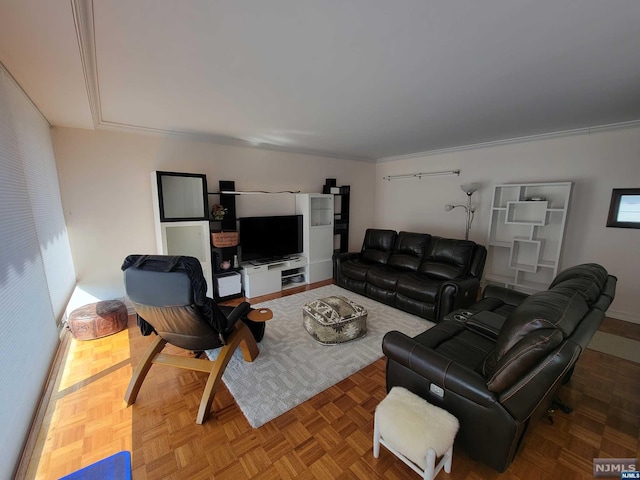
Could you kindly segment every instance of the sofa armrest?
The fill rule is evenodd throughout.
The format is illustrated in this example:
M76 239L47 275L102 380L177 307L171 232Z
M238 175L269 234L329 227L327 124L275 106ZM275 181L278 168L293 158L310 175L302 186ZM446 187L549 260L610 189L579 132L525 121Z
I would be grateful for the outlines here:
M344 252L340 253L335 253L332 258L333 258L334 276L337 276L340 271L341 263L351 260L355 260L360 258L360 252Z
M500 300L505 304L513 306L517 306L525 299L530 295L515 290L503 287L492 285L487 285L483 291L482 298L496 298Z
M447 314L455 310L472 305L476 302L480 287L480 282L478 278L472 277L464 277L462 278L444 281L440 287L439 299L436 312L437 321L440 321Z
M487 390L485 379L478 373L468 369L428 347L417 342L413 339L397 331L391 331L384 336L382 345L384 353L390 361L394 361L423 377L425 381L433 383L445 389L451 391L480 405L487 407L497 402L496 396ZM446 329L440 333L446 336ZM453 331L458 327L454 326Z

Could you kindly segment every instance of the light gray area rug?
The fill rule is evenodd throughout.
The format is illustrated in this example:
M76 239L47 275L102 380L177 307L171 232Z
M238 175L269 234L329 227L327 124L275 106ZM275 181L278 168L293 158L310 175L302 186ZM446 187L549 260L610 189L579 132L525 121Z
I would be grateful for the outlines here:
M414 336L432 327L433 323L385 305L336 286L332 285L253 305L270 308L274 314L274 318L267 322L265 336L259 344L260 353L253 363L244 362L240 349L236 350L224 373L223 380L252 427L257 428L340 381L382 357L382 338L387 331L398 330L410 336ZM318 343L308 334L303 325L302 308L306 302L334 295L342 295L363 306L368 310L367 331L365 336L345 344L326 346ZM210 359L216 359L218 350L211 350L206 352Z
M640 363L640 342L620 336L597 331L592 338L587 348L624 359L637 363Z

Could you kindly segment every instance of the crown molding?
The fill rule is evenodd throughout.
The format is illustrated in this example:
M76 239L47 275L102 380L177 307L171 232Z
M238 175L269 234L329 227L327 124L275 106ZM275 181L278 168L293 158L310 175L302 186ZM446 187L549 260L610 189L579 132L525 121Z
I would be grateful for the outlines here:
M375 162L375 158L363 156L339 154L334 152L263 143L257 143L234 137L213 134L189 132L156 128L105 120L102 113L95 36L95 26L92 0L71 0L74 21L90 108L95 130L104 130L184 137L218 144L307 155L318 156L366 162Z
M379 163L430 156L539 140L589 134L599 132L636 127L640 126L640 119L631 121L568 130L458 146L453 147L419 152L403 155L378 158L367 156L350 155L318 150L264 143L257 143L235 137L212 134L188 132L141 126L105 120L102 113L95 39L93 0L71 0L73 16L91 113L95 129L186 137L218 144L299 154L367 162Z
M312 156L317 156L370 163L374 163L375 159L371 157L353 156L326 151L286 146L264 143L258 143L234 137L211 134L207 133L190 132L162 129L137 125L106 121L102 120L95 128L99 130L116 131L126 133L137 133L166 136L173 136L222 145L282 152Z
M84 76L90 110L94 126L97 128L100 124L102 120L102 115L99 90L96 55L93 4L93 0L71 0L72 11L82 68Z
M540 140L581 135L588 135L594 133L631 128L640 127L640 119L637 120L601 125L534 135L517 137L501 140L471 144L441 149L431 150L396 156L385 157L377 159L376 163L390 162L394 161L417 158L442 154L459 152L476 149L493 147Z

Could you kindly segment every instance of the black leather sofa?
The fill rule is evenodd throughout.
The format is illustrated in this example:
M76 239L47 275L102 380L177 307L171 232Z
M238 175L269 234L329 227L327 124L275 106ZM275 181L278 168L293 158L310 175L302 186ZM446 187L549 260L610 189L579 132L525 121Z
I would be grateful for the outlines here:
M399 332L390 332L383 338L383 350L387 358L386 385L388 390L395 386L402 386L455 415L460 423L457 441L471 457L503 472L513 459L529 425L546 413L559 387L568 380L580 355L601 323L614 296L617 280L598 264L584 264L564 270L552 282L548 290L529 295L490 285L484 290L482 299L470 307L452 312L437 325L414 338L408 337Z
M334 255L334 275L337 285L432 321L438 322L442 317L451 311L474 303L479 292L481 278L486 258L486 248L471 241L442 238L422 233L375 229L367 229L361 252L341 253Z

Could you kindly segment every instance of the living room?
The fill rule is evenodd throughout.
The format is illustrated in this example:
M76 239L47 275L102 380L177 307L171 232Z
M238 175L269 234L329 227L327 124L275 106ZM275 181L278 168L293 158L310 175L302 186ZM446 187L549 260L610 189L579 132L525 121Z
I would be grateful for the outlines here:
M596 261L618 278L616 297L607 316L632 323L640 323L634 303L640 257L635 230L605 227L613 188L637 188L640 177L640 113L628 114L618 120L564 128L553 128L510 137L483 137L460 144L381 155L374 160L307 151L271 145L253 147L241 142L219 141L212 137L181 136L128 129L103 128L91 129L66 126L48 114L48 106L40 108L51 125L51 140L57 172L61 200L77 282L75 295L67 311L84 302L124 297L120 265L127 254L156 251L149 173L155 170L179 171L206 174L209 185L216 186L219 180L234 180L239 190L319 192L326 178L336 178L339 185L351 185L350 251L359 251L366 228L374 227L432 233L457 239L464 236L464 213L459 210L446 212L443 206L467 201L459 185L477 181L482 187L472 196L476 212L469 239L486 245L493 188L496 184L547 181L573 181L561 263L567 266ZM238 199L238 215L288 214L295 208L291 198L284 194L265 197L244 196ZM3 87L15 89L12 76L38 106L40 93L22 67L11 68L14 52L3 39L0 60L8 72ZM445 171L460 170L460 175L389 180L383 177L412 173ZM637 92L627 100L630 106L637 105Z

